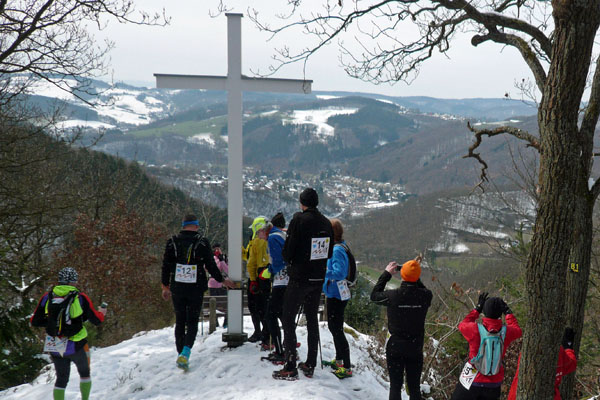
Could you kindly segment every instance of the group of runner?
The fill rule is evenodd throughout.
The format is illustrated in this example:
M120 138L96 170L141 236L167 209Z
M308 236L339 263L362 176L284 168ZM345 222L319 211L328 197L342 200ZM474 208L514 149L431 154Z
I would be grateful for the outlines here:
M319 336L318 315L321 292L326 296L328 326L334 341L336 357L323 363L332 367L335 375L342 380L353 376L349 344L344 332L344 312L350 298L348 275L353 256L344 240L342 222L337 219L328 220L318 209L318 195L314 189L306 188L299 197L301 211L294 215L288 226L282 213L278 213L272 218L256 217L251 225L252 239L243 251L248 273L248 304L254 328L249 342L260 342L260 349L272 351L264 359L283 367L273 372L274 379L297 380L299 369L306 377L312 377L317 363ZM372 290L371 300L387 308L389 338L386 344L386 357L390 380L389 400L400 399L406 373L406 390L411 400L421 400L420 379L422 371L426 316L433 296L420 279L422 258L418 256L402 265L392 262L388 264ZM199 222L195 215L189 214L183 218L181 231L168 239L163 258L161 282L163 299L172 300L176 318L175 326L176 364L183 369L188 369L191 350L195 341L204 294L207 289L207 271L215 281L231 289L236 287L215 261L220 261L207 239L198 233ZM55 400L63 400L72 361L79 373L82 400L89 399L91 384L87 332L82 323L86 320L98 325L105 319L106 304L96 310L91 300L76 288L78 276L74 268L66 267L60 271L57 285L43 295L31 319L32 326L47 327L44 351L50 353L57 374L53 394ZM457 327L469 344L469 355L451 399L499 399L504 376L503 357L510 344L522 335L517 319L503 299L482 293L476 306ZM574 331L567 329L560 349L555 384L555 399L560 399L558 388L563 376L575 370L577 361L573 349ZM307 360L299 362L296 331L298 315L305 315L307 330ZM386 285L397 272L402 278L400 286L392 290L384 290ZM515 376L509 395L511 400L516 398L517 380ZM283 328L283 342L279 322ZM482 313L482 322L477 322Z

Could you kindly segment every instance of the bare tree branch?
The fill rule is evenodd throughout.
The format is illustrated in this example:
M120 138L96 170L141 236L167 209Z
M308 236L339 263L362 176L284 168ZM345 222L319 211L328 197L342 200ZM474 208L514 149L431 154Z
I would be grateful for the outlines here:
M500 14L498 10L505 11L510 4L502 5L492 13L480 11L469 2L465 0L439 0L440 4L449 9L461 9L474 20L485 26L488 30L497 31L497 27L507 28L527 34L538 42L542 50L549 59L552 55L552 46L551 42L541 30L531 25L524 21L517 18L513 18Z
M438 53L446 53L450 48L450 41L457 32L475 32L471 42L475 46L487 40L517 48L534 75L537 86L541 91L546 79L546 73L542 63L550 61L552 50L551 39L542 31L548 27L547 19L538 17L536 7L521 0L487 1L445 0L434 0L427 2L420 0L381 0L366 5L354 0L350 6L344 6L342 2L328 0L324 2L324 11L312 11L305 17L298 8L302 2L298 0L292 0L287 3L294 9L281 18L287 21L280 26L273 27L259 21L258 12L249 10L250 18L259 29L271 33L271 38L283 31L298 28L305 34L316 38L316 42L296 51L287 46L276 49L275 64L269 67L269 76L285 65L301 61L305 64L311 55L336 39L342 53L340 60L349 76L373 83L394 83L398 81L410 82L417 75L420 64ZM420 33L413 38L398 33L406 28L410 22ZM348 35L359 45L359 51L341 40ZM527 19L519 18L522 6L528 11ZM298 19L288 21L296 12ZM367 21L366 27L358 23L363 20ZM357 30L359 34L353 36L351 29Z
M91 78L105 74L108 64L107 55L112 46L109 41L100 46L87 28L86 23L91 23L104 30L108 19L121 23L165 26L170 21L163 12L150 15L145 12L135 10L133 2L129 0L45 0L41 1L19 0L9 2L2 0L0 4L0 78L5 79L21 73L34 75L79 98L86 102L84 94L89 94ZM14 79L11 85L2 85L2 90L9 90L18 85L19 79Z
M546 73L542 66L542 65L534 52L525 40L515 35L501 33L496 30L485 35L477 35L472 38L471 43L475 46L489 40L499 43L510 45L518 49L526 63L527 63L535 78L538 89L542 91L546 81Z
M463 156L463 158L474 158L482 165L480 177L480 182L475 187L480 188L483 192L483 184L489 181L487 174L488 165L481 157L480 153L475 153L475 150L481 145L483 135L490 137L502 134L509 134L517 138L528 142L527 146L540 150L540 143L538 138L523 130L515 127L507 126L503 126L492 129L483 129L479 130L472 127L469 121L467 124L469 130L474 133L475 138L475 142L469 147L467 155Z

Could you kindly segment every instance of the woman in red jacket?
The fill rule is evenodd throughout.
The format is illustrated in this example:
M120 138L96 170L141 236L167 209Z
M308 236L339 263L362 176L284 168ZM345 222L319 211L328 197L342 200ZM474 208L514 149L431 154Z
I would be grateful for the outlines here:
M563 337L562 345L559 350L559 356L555 379L554 386L554 400L561 400L560 391L559 389L563 376L571 373L575 371L577 366L577 361L575 353L573 350L573 345L575 333L572 328L566 328ZM520 359L522 355L519 355L519 362L515 376L512 382L508 398L508 400L516 400L518 379Z
M521 337L522 333L516 318L508 306L501 298L495 297L488 298L488 293L482 293L479 297L477 306L465 318L458 326L460 331L468 342L469 346L469 360L478 355L481 339L477 321L481 312L485 313L481 323L486 332L497 333L503 329L502 314L505 314L506 326L503 343L502 358L511 342ZM473 368L469 361L463 371L460 379L451 398L453 400L496 400L500 398L501 386L504 376L504 368L501 364L498 371L495 375L485 375Z

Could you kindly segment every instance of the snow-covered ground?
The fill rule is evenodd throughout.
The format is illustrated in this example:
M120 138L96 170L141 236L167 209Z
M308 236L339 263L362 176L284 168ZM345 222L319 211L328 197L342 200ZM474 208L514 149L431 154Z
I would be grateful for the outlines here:
M280 381L272 379L272 372L280 367L259 359L267 352L260 352L258 344L247 343L237 348L227 349L221 339L222 328L208 336L208 324L204 323L204 336L200 330L190 358L190 371L185 373L175 367L176 354L173 335L173 327L141 333L131 339L110 347L92 349L92 399L129 400L153 399L168 400L200 399L207 400L239 400L316 399L338 400L357 399L383 399L388 397L389 384L383 380L381 368L372 362L368 355L369 336L357 333L356 338L346 333L350 345L354 376L341 381L332 374L330 368L316 369L313 378L306 378L300 373L299 381ZM25 384L0 392L0 399L6 400L13 399L44 400L51 397L54 381L54 368L48 365L31 384ZM335 356L333 341L325 323L320 323L320 328L323 359L330 360ZM66 391L66 399L79 399L79 377L73 365L69 384ZM298 339L302 344L298 351L302 360L306 358L306 328L299 326L297 330ZM252 334L250 317L245 317L244 325L248 334ZM403 392L403 399L409 398Z

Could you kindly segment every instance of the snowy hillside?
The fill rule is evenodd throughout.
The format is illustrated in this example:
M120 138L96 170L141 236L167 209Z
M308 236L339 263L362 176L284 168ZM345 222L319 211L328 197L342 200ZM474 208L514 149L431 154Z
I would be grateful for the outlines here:
M249 343L234 349L227 349L221 339L222 329L218 329L211 336L207 334L208 324L204 323L204 336L199 333L190 358L191 369L187 374L175 367L176 355L172 327L160 330L140 333L133 338L114 346L92 349L92 398L99 399L124 400L159 399L163 400L204 399L234 400L319 399L338 400L387 398L389 385L382 378L382 369L371 361L367 351L370 337L357 333L355 338L347 333L355 376L341 381L331 373L331 369L316 368L314 378L306 378L301 373L298 381L276 381L271 376L272 372L280 367L259 359L267 352L260 352L258 344ZM0 399L6 400L13 399L44 400L51 396L54 380L54 369L49 365L33 383L12 388L0 393ZM325 323L320 323L323 359L331 360L335 355L332 338ZM79 398L79 378L73 366L66 394L67 399ZM298 339L302 344L299 350L301 360L306 358L306 327L297 328ZM248 316L243 322L249 335L251 334L251 322Z

